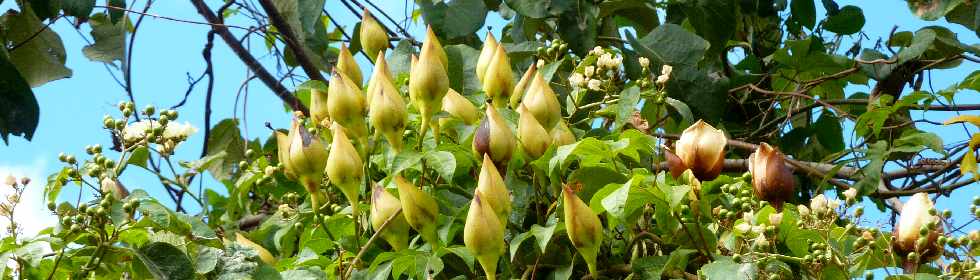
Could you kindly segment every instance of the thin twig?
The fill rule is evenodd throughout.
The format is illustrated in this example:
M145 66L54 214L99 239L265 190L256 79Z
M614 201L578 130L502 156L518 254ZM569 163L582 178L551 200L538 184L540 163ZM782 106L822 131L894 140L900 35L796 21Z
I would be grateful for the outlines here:
M363 245L355 257L350 263L345 275L349 276L353 271L356 265L359 261L361 257L365 254L367 250L370 246L380 235L387 227L390 223L392 221L401 214L402 210L401 207L390 216L385 221L375 232L369 239L366 244Z

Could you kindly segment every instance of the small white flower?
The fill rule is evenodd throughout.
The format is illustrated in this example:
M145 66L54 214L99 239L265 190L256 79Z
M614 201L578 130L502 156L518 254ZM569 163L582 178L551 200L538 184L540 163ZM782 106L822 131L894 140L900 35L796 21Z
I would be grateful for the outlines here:
M828 200L826 198L823 194L819 194L811 199L810 204L810 209L816 212L822 212L822 210L826 208L828 204Z
M659 84L664 84L668 81L669 77L668 75L661 75L656 78L656 83Z
M589 52L594 55L600 56L605 53L603 49L601 47L597 46L593 48L594 49Z
M586 66L584 70L584 75L587 77L591 77L595 72L595 67L593 66Z
M857 189L853 188L849 188L843 192L844 197L849 200L853 200L856 198L857 194Z
M128 125L123 129L122 134L124 141L131 142L142 140L146 136L146 132L149 130L161 126L158 122L154 120L142 120Z
M600 87L602 82L596 79L591 79L593 80L589 80L588 84L588 88L595 91L600 91L601 89Z
M577 73L577 72L572 74L569 78L569 82L571 86L576 87L581 87L585 82L585 78L581 73Z
M828 211L834 211L840 207L841 201L837 199L831 199L829 200L828 201Z
M648 58L644 57L639 57L638 61L642 68L648 68L650 62Z
M801 217L802 216L809 216L810 212L809 208L808 208L804 205L798 205L797 208L799 209L797 209Z
M613 66L613 61L612 54L607 53L600 55L597 61L597 65L601 68L612 68Z
M197 128L193 126L188 122L181 123L177 122L170 122L164 131L163 135L165 138L176 139L185 139L192 134L197 132Z

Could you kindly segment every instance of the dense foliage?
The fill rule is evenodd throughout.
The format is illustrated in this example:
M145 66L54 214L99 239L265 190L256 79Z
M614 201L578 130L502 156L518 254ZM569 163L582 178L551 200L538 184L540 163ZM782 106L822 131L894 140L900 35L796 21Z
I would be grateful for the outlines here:
M45 200L60 222L34 236L20 236L13 213L28 179L2 182L17 190L0 209L13 224L0 245L4 278L45 279L474 279L627 279L831 279L887 277L894 279L975 279L980 276L980 234L970 226L980 214L937 211L932 203L938 196L967 195L977 172L977 135L936 135L929 127L964 123L980 126L979 116L964 115L948 120L928 119L925 111L971 111L974 105L954 104L959 93L980 90L980 70L956 84L922 87L932 70L977 68L980 46L942 26L895 31L874 43L861 29L866 20L860 8L823 0L826 18L817 18L816 1L473 0L417 1L414 16L429 27L422 39L411 35L369 1L340 1L363 19L352 29L331 27L325 0L226 1L215 11L200 0L190 1L212 28L204 54L207 65L216 36L231 47L263 84L280 97L294 121L262 138L243 139L237 119L226 119L206 128L205 154L199 159L174 156L197 131L178 112L125 101L91 129L108 129L115 141L86 146L86 155L61 154L62 170L46 179ZM0 19L0 136L33 134L39 109L30 89L70 75L60 38L44 24L68 17L91 28L94 41L83 53L95 62L118 65L129 82L126 37L135 33L145 12L127 10L125 1L109 0L97 9L95 0L21 0ZM290 92L251 55L223 22L232 17L250 18L259 27L238 36L264 36L271 56L305 76ZM941 19L980 33L980 5L974 1L908 1L909 9L924 20ZM503 28L478 37L489 12L508 20ZM146 172L159 179L159 185L120 180L128 172ZM201 190L191 187L205 175L220 183ZM862 205L875 205L887 215L868 218ZM58 196L64 188L82 188L77 199ZM158 188L170 197L153 197L146 190L126 187ZM846 91L850 85L867 86L869 93ZM372 65L359 65L353 56L360 54ZM178 207L164 207L168 198Z

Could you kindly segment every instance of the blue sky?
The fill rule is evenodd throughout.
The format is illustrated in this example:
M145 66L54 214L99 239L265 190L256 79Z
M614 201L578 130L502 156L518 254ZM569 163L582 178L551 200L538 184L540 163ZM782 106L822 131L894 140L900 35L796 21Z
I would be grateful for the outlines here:
M67 65L73 72L72 78L55 81L33 89L41 107L41 120L32 142L13 136L9 145L0 145L0 175L30 176L35 180L20 211L30 233L53 223L55 219L46 214L40 194L46 177L62 166L57 160L58 152L67 152L82 157L85 145L94 144L110 145L109 135L101 127L101 120L106 113L119 117L115 107L118 102L127 98L125 92L111 77L102 64L92 62L83 56L81 50L87 43L65 19L52 26L64 42L68 54ZM188 75L196 77L205 67L201 54L209 26L146 17L138 33L133 54L133 83L138 109L150 103L160 108L169 107L180 101L188 87ZM261 83L255 80L248 85L248 93L242 95L238 108L234 107L236 95L246 76L246 68L222 41L217 39L213 53L215 77L212 123L235 116L244 117L243 132L247 138L266 137L271 133L263 125L270 121L274 127L287 127L289 115L283 112L281 102ZM904 1L889 0L885 1L837 1L841 6L852 4L863 8L867 21L864 30L872 40L865 40L867 47L880 37L886 37L893 26L898 25L900 30L915 30L928 25L941 24L958 33L961 40L969 44L978 44L977 36L963 27L942 22L925 22L911 15ZM155 1L150 13L173 18L195 21L203 21L188 1ZM203 125L204 83L191 93L186 105L180 109L180 121L189 121L200 129ZM129 188L143 188L165 202L169 200L155 179L140 170L130 169L123 177ZM937 91L961 80L977 68L975 64L966 64L954 70L935 71L932 76ZM965 215L971 197L980 194L974 185L955 193L957 198L940 200L939 209L948 208ZM178 159L193 160L200 154L203 134L199 132L183 144L176 155ZM275 59L264 54L265 47L261 37L253 37L249 45L270 71L281 73L286 69L276 68ZM337 0L327 0L326 8L341 22L353 23L353 16ZM947 143L964 140L963 128L948 128L932 130L942 136ZM393 17L401 18L404 13L403 1L389 0L383 6ZM966 92L959 102L980 103L975 92ZM487 23L499 30L504 21L492 13ZM61 199L76 197L78 188L66 187ZM946 113L929 113L929 119L940 121L952 116ZM419 39L424 31L418 23L409 28ZM866 86L850 86L846 92L869 91ZM224 190L217 182L207 179L204 186ZM0 10L14 8L13 1L5 1ZM823 18L823 9L817 0L818 18ZM368 65L364 57L357 56L361 65ZM79 32L88 36L89 31L86 25ZM229 24L247 25L232 20ZM296 85L287 82L286 86L292 89ZM364 68L365 77L371 71ZM979 223L970 228L980 228ZM866 209L873 213L871 205Z

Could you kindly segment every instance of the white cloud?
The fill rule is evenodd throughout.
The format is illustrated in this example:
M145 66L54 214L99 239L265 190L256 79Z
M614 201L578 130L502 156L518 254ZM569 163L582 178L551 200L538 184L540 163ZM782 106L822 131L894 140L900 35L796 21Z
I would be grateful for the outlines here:
M43 190L47 177L45 168L46 164L45 160L38 158L33 163L24 165L0 165L0 178L6 178L9 174L17 178L28 177L31 181L24 191L21 201L15 209L15 221L20 224L22 236L30 238L37 235L40 230L55 225L57 218L47 209L45 200L43 196ZM0 187L0 198L4 198L13 193L13 189L5 185ZM0 219L0 229L4 230L4 236L9 223L6 219Z

